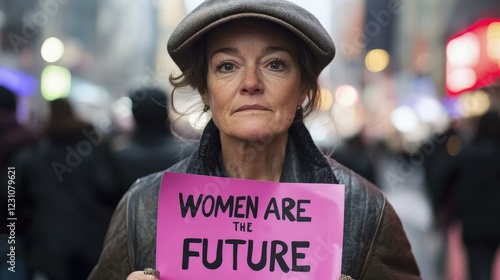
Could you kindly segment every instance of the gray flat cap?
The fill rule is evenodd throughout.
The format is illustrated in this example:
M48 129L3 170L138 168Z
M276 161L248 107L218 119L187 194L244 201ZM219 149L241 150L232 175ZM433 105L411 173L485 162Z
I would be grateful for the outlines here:
M215 27L227 22L245 18L257 18L271 21L280 25L289 30L299 38L305 42L317 59L318 63L318 71L321 71L331 62L335 55L335 46L330 36L315 16L303 8L290 2L283 0L206 0L182 20L176 28L169 39L167 49L174 62L178 65L182 72L185 70L186 61L193 58L190 47L205 34Z

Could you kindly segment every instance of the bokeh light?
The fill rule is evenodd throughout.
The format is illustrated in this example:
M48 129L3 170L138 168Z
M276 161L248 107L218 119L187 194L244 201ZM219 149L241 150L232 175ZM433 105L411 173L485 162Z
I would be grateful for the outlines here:
M52 63L58 61L63 56L64 52L64 45L60 39L54 37L50 37L43 42L41 49L41 55L43 59L47 62Z
M443 113L443 108L439 102L434 98L423 96L425 97L421 97L416 101L415 105L415 109L419 118L423 121L426 122L434 122L438 120L441 116Z
M493 22L488 26L487 33L487 37L488 39L493 38L500 38L500 22Z
M483 114L490 108L491 104L490 98L489 98L488 94L481 90L474 92L469 92L462 94L459 98L459 106L460 112L463 117L470 117L479 116Z
M455 92L456 92L472 87L477 81L477 76L473 69L468 67L464 67L447 74L446 83L448 88Z
M321 110L325 111L330 109L332 106L333 102L333 98L332 93L328 90L323 88L320 90L319 97L319 103L318 105L320 109Z
M383 71L388 66L390 59L390 57L387 51L382 49L373 49L368 52L365 58L365 62L366 68L370 71L375 73Z
M488 26L487 33L487 50L488 56L492 59L500 59L500 22L493 22Z
M53 65L49 65L44 68L41 75L41 93L44 98L49 101L59 98L62 98L68 96L71 86L71 75L70 71L66 68L58 66Z
M114 113L120 117L128 117L132 115L132 101L128 96L124 96L119 99L112 105L112 109Z
M416 112L410 107L406 106L400 106L393 111L391 115L391 121L394 127L398 130L404 133L408 133L416 129L418 125L418 120Z
M358 103L359 99L359 94L357 90L353 86L347 85L343 85L339 87L338 87L336 91L335 92L335 100L337 104L344 106L352 106Z
M488 56L492 59L500 59L500 38L493 38L488 40L487 50Z
M470 32L464 35L454 39L449 42L446 48L446 56L449 63L458 66L474 66L478 63L480 56L480 45L478 37L474 33Z

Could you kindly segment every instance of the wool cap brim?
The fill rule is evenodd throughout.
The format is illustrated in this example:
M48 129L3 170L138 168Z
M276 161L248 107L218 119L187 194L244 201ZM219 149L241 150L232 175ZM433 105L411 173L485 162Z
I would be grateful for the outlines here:
M208 32L214 28L224 23L246 18L256 18L273 22L289 30L305 43L313 53L317 60L317 71L320 72L331 62L335 55L335 46L330 36L315 16L303 8L290 2L283 0L207 0L200 5L182 20L173 32L168 41L167 49L172 59L182 71L186 70L187 61L193 58L191 46Z

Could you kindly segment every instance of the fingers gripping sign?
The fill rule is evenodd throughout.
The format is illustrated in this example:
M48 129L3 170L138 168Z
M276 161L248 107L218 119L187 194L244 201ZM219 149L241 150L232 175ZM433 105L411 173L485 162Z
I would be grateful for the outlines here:
M128 276L126 280L158 280L159 278L159 271L155 269L151 268L147 268L143 270L145 271L136 271L132 273Z

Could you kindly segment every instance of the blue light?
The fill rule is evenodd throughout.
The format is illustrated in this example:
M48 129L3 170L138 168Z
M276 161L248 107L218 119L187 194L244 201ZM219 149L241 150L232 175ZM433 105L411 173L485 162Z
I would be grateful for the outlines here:
M24 96L27 97L33 95L37 91L38 87L38 80L33 76L21 71L15 70L0 66L0 84L8 88L13 91L20 96Z

